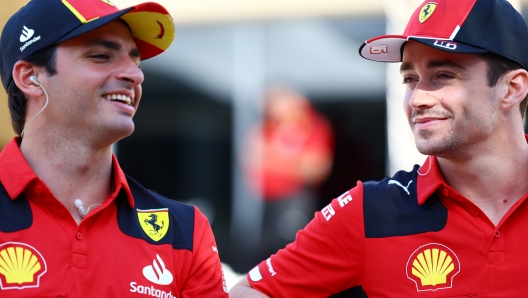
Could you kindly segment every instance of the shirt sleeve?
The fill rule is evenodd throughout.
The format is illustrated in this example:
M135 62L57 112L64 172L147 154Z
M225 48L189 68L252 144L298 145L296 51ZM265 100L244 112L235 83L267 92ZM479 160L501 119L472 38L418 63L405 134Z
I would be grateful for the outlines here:
M193 262L190 269L189 274L181 292L181 297L187 298L194 297L228 297L228 291L222 269L218 251L212 230L206 217L195 207L195 218L193 253Z
M363 277L364 257L363 187L359 181L357 186L335 199L327 206L315 214L314 219L302 230L298 232L295 241L279 251L252 269L247 275L248 280L252 287L271 297L327 297L360 285Z

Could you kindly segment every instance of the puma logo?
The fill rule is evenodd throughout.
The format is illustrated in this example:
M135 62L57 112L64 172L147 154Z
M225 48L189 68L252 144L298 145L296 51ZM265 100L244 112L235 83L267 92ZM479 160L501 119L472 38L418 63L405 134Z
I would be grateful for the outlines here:
M402 185L399 181L393 180L389 180L388 182L389 186L390 184L394 184L400 187L405 190L405 191L409 196L410 194L410 192L408 190L409 185L414 181L410 180L406 187Z

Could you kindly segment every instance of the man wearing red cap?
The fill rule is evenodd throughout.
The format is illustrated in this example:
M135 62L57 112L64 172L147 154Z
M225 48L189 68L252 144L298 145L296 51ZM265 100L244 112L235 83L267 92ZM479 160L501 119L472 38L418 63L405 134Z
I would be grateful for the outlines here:
M174 37L174 27L171 17L163 7L155 3L145 3L119 11L109 0L32 0L9 19L0 37L0 75L6 92L14 130L18 134L0 154L0 297L227 297L227 291L212 230L206 218L197 208L177 203L145 188L124 174L111 150L112 144L132 133L134 129L133 117L139 104L144 76L139 66L140 61L160 54L168 48Z
M528 90L528 27L519 13L505 0L440 0L421 4L412 16L403 35L386 35L367 40L360 48L360 56L371 60L387 62L401 62L400 72L406 89L403 105L419 151L429 156L424 164L376 182L360 182L320 211L292 243L255 267L230 291L232 297L526 297L528 286L525 280L528 265L526 228L528 224L528 165L528 145L523 126Z

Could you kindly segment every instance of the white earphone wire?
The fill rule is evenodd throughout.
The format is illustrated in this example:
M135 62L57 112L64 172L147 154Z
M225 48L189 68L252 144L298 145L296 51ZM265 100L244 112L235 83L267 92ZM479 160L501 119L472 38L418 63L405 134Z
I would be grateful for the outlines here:
M36 114L25 124L20 136L23 137L24 132L27 127L30 123L32 121L46 108L49 102L49 97L47 92L43 86L35 79L34 80L32 79L31 81L42 89L45 94L46 98L46 102L45 104L40 111Z
M420 167L417 171L417 173L421 176L425 176L430 172L432 165L432 160L431 162L432 157L430 156L428 156L429 162L429 167L427 171L427 172L422 174L419 170L422 168Z

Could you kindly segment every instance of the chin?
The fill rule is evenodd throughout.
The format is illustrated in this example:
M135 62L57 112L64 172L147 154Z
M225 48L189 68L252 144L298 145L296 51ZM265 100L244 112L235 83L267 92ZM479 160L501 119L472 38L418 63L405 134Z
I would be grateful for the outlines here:
M115 139L119 140L129 136L133 133L134 129L135 128L133 123L126 125L116 125L110 128L107 133L110 135L114 136Z

